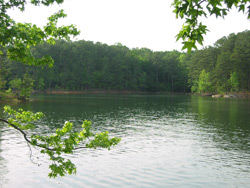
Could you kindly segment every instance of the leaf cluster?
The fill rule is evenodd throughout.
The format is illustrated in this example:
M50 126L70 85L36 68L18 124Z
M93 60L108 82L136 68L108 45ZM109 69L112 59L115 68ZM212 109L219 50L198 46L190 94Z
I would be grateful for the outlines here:
M30 111L25 111L22 109L21 108L17 110L12 109L10 106L5 106L4 109L4 113L9 115L8 122L15 125L16 126L21 129L24 130L34 129L35 127L34 121L35 122L44 117L44 114L41 112L34 113Z
M239 12L247 13L247 18L250 19L250 0L176 0L171 4L174 8L174 12L177 18L185 19L185 23L180 31L176 36L177 40L182 39L183 41L183 50L187 49L190 53L193 48L197 49L196 42L203 46L204 36L208 30L206 25L202 24L199 20L201 17L205 17L213 15L224 18L233 7L237 8Z
M81 131L75 131L73 128L73 122L66 121L61 129L57 129L54 134L48 135L43 135L31 134L29 139L24 131L35 127L35 122L40 119L44 117L44 114L40 112L34 113L29 111L25 111L21 109L15 110L8 106L4 106L4 112L10 116L7 121L9 125L18 130L23 134L27 142L33 146L41 148L41 153L48 155L52 163L49 167L51 171L48 176L54 178L58 176L63 176L67 174L76 174L76 166L68 159L63 156L66 154L73 154L74 151L79 149L94 148L100 147L109 149L113 146L117 145L121 139L116 137L112 138L109 138L109 132L98 133L94 134L91 129L91 122L86 120L83 122Z
M19 9L20 11L24 11L27 3L26 0L11 0L7 1L3 0L0 0L0 47L7 48L7 52L6 56L11 60L23 62L24 64L33 65L39 65L43 66L47 65L52 68L54 60L49 56L44 56L39 59L34 57L31 50L31 47L43 43L47 43L54 44L56 39L64 39L69 40L69 36L75 36L79 34L79 32L74 25L57 27L58 19L68 16L61 10L48 18L48 24L42 28L39 27L34 24L26 23L18 23L13 20L8 14L8 9L15 8ZM59 4L63 2L63 0L31 0L30 4L37 6L42 4L43 5L48 6L54 3L58 3ZM0 49L0 54L4 54L3 53Z

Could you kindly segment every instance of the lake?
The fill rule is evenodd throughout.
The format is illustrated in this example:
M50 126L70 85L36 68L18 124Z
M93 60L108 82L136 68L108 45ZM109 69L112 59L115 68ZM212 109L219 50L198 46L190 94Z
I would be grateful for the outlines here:
M178 95L174 96L154 95L35 95L29 103L9 103L14 108L22 108L26 110L41 111L45 113L46 117L38 126L37 131L42 134L46 134L59 127L67 120L74 122L75 126L80 126L85 119L92 121L94 132L109 130L111 136L117 136L122 138L120 144L110 150L102 149L93 150L89 149L78 150L74 154L69 156L77 167L77 174L53 179L48 179L48 170L49 161L36 149L32 150L33 163L30 159L30 150L21 134L1 123L0 128L0 187L5 188L28 187L32 188L63 187L91 187L95 188L104 187L135 187L164 188L168 187L179 188L212 188L243 188L250 187L250 99L226 99L222 98L216 99L208 97ZM6 104L0 103L0 109Z

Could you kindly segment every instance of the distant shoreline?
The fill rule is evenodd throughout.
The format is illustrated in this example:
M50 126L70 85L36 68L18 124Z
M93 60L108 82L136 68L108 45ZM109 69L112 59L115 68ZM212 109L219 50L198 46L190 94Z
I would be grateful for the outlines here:
M208 97L217 98L250 98L250 92L246 91L248 92L229 92L221 94L212 93L196 94L192 94L190 95L195 95Z
M48 94L171 94L171 92L152 92L140 91L122 90L92 90L76 91L72 91L54 90L49 90L45 91L34 91L33 94L41 93ZM178 93L173 93L176 94ZM180 94L179 92L178 94ZM183 94L185 94L184 92Z
M174 93L166 91L164 93L163 91L159 92L152 92L140 91L122 90L92 90L76 91L72 91L54 90L48 90L44 91L34 91L33 94L123 94L127 95L125 94L131 95L129 94L153 95L195 95L208 97L217 98L250 98L250 92L230 92L222 94L214 94L206 93L202 94L188 93Z

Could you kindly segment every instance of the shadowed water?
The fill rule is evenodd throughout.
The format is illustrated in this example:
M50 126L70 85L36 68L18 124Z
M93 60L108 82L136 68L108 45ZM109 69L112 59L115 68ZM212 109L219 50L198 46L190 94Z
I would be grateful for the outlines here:
M92 187L213 187L249 187L250 179L250 101L246 99L214 99L205 97L177 96L91 95L41 95L35 96L31 102L26 103L10 104L14 108L22 107L26 110L41 111L46 114L46 119L39 125L37 131L44 135L61 126L65 120L69 120L80 126L84 119L92 120L94 131L101 131L108 130L112 136L122 137L121 143L110 151L103 149L78 151L68 157L77 165L77 175L67 176L62 178L52 179L47 178L49 161L35 149L32 150L33 164L30 159L30 150L21 135L4 124L0 124L0 187ZM6 104L1 104L1 109Z

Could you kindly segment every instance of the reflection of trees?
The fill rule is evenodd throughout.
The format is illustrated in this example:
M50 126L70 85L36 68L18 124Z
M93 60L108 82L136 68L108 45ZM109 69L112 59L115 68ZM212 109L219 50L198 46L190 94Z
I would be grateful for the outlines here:
M193 96L191 104L192 108L197 114L197 118L203 128L208 131L212 132L213 140L217 145L223 149L227 149L228 146L232 149L239 150L239 149L245 152L250 152L250 147L247 143L249 142L250 138L250 130L249 126L250 118L249 114L250 108L248 100L240 99L226 99L222 98L220 99L216 99L205 97L201 97ZM230 146L228 145L230 142Z

